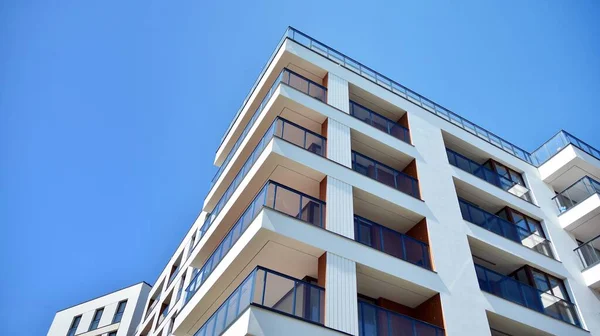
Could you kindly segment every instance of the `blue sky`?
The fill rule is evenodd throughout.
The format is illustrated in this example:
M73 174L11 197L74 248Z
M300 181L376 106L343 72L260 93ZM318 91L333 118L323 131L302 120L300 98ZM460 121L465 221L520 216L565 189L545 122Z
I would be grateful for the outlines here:
M469 1L460 3L431 1L351 2L304 1L224 4L219 1L49 1L7 0L0 2L0 217L1 307L3 333L11 335L45 335L56 310L142 280L153 283L199 211L215 168L212 163L218 142L286 27L290 24L528 150L534 150L562 127L598 148L600 141L597 96L600 91L600 3L596 1Z

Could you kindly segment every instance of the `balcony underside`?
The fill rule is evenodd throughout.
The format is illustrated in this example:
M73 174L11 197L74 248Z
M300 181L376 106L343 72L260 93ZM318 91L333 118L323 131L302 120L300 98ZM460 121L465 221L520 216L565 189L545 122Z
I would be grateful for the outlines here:
M538 168L543 181L553 186L555 190L562 191L576 181L587 175L595 179L600 180L600 161L576 147L572 145L568 145Z
M180 334L193 335L250 272L258 265L263 266L300 279L305 276L318 277L318 259L326 250L343 257L357 262L357 283L360 292L373 297L383 296L413 308L442 290L443 286L437 274L388 255L354 241L270 209L265 208L258 215L179 314L175 324L175 333ZM363 266L368 263L371 267Z
M276 336L284 335L295 336L302 336L306 335L317 336L332 336L347 335L347 334L331 329L294 318L257 306L251 306L221 335L226 336L253 335Z
M488 317L492 315L497 315L498 317L493 317L490 324L494 323L498 323L502 326L510 325L516 331L513 335L517 336L524 335L563 335L576 336L591 335L588 331L582 329L565 322L557 320L553 318L514 303L489 293L482 292L487 307Z
M508 274L526 264L529 264L537 268L560 278L564 278L569 274L562 263L522 246L520 246L497 235L473 224L465 222L469 228L467 233L469 245L473 255L478 257L477 262L502 274Z
M489 311L486 311L487 316L490 327L492 329L498 330L511 336L551 336L555 334L550 333L531 327L530 325L524 324Z
M600 235L600 194L594 194L582 202L574 207L568 210L559 216L559 222L564 229L572 233L580 240L585 242L599 235Z

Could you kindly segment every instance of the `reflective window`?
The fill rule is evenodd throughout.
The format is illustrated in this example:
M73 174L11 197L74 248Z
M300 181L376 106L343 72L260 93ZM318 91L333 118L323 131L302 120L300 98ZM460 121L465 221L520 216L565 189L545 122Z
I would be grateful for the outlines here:
M74 336L75 334L81 319L81 315L74 317L70 327L67 333L67 336Z
M98 325L102 316L104 308L103 308L96 310L92 321L90 324L89 330L93 330L98 328Z
M127 302L126 300L118 303L117 309L113 318L113 322L111 323L117 323L121 321Z

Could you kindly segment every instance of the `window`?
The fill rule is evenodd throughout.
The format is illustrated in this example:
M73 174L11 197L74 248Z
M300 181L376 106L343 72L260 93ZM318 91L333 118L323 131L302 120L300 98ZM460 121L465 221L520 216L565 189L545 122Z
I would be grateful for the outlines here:
M182 291L184 286L185 278L185 274L183 274L181 278L181 279L177 293L176 297L175 302L179 302L178 301L181 296Z
M171 335L172 333L173 328L175 320L175 316L171 318L170 324L169 326L167 335Z
M496 214L497 215L513 223L522 229L529 232L535 233L544 238L546 238L544 231L540 222L519 212L508 207L506 207Z
M124 301L119 302L117 309L113 318L112 324L113 323L118 323L121 321L127 302L126 300Z
M67 333L67 336L74 336L75 334L81 319L81 315L74 317L70 327Z
M97 310L96 309L93 319L90 324L89 330L93 330L98 328L99 323L103 313L104 308L101 308Z
M114 332L111 332L107 335L110 336L116 336L117 335L117 331L112 331Z

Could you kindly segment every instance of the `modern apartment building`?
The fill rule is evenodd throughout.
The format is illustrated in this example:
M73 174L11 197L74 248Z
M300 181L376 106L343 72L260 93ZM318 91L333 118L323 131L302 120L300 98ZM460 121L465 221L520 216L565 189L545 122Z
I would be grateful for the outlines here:
M150 291L136 336L160 335L195 336L230 335L458 335L600 335L600 239L594 240L600 233L600 152L563 130L533 152L526 151L334 49L292 28L288 28L225 134L213 160L218 169L199 216Z
M73 336L77 335L88 336L129 336L135 333L135 328L139 325L147 298L151 288L149 284L141 282L94 299L70 307L57 312L47 335L50 336Z

